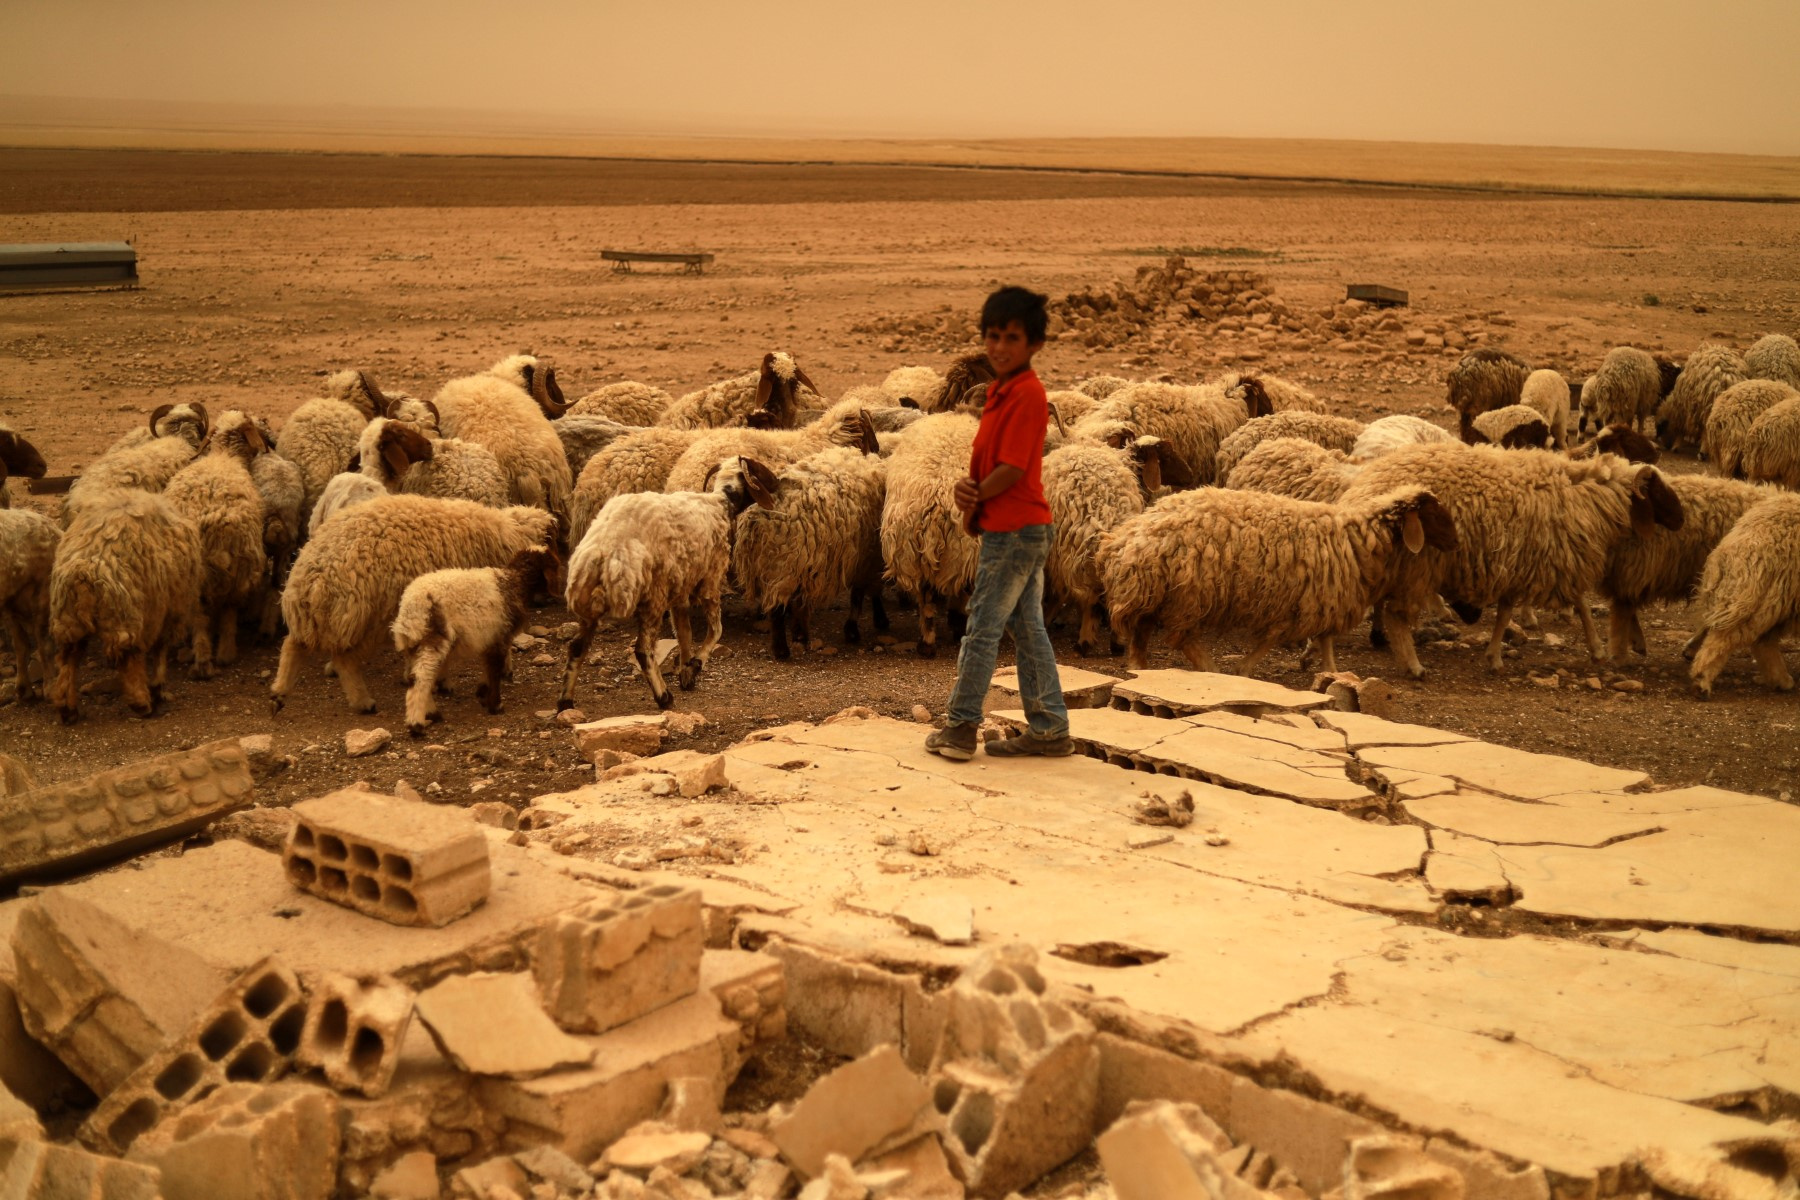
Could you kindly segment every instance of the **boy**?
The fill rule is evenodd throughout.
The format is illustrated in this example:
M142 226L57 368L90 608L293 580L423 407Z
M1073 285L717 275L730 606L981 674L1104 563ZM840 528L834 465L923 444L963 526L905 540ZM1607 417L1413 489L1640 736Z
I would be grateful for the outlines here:
M1052 518L1041 487L1041 462L1048 415L1047 395L1030 362L1044 344L1047 327L1046 297L1019 287L1004 287L987 298L981 316L986 355L998 378L989 385L971 456L970 475L956 485L954 497L969 532L981 538L978 568L945 729L929 735L926 748L946 758L965 762L973 757L1002 631L1012 633L1029 733L986 744L988 756L1067 755L1072 751L1067 713L1043 612L1044 568L1052 538Z

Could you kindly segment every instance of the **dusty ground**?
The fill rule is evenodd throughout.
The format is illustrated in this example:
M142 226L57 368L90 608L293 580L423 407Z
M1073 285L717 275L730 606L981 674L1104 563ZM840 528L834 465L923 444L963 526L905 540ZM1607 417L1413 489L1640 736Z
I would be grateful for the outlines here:
M1341 298L1346 282L1382 281L1412 290L1408 323L1471 327L1533 361L1585 375L1613 343L1682 353L1706 337L1738 343L1800 325L1800 252L1791 207L1759 204L1477 195L1311 185L896 169L563 163L537 160L0 152L0 243L133 239L142 259L141 289L0 296L0 417L33 438L58 474L73 472L156 403L194 400L285 416L330 368L366 366L387 386L421 394L524 346L556 357L571 395L625 377L681 391L752 365L767 348L788 348L829 394L908 362L945 363L956 339L905 332L914 319L972 310L995 281L1024 281L1056 295L1112 283L1172 247L1209 266L1258 269L1288 303L1313 308ZM400 721L397 659L376 666L379 717L353 717L316 668L274 719L265 697L274 648L260 646L210 684L174 679L164 715L139 723L111 696L90 697L82 724L64 730L45 707L0 706L0 745L48 780L223 735L269 732L300 764L275 783L276 796L293 800L350 779L438 785L444 798L523 799L584 777L569 741L538 715L555 701L560 644L518 654L504 715L488 719L461 678L436 742L358 761L342 757L344 729ZM1628 667L1642 692L1588 691L1578 629L1548 621L1563 647L1533 640L1503 678L1487 675L1473 649L1425 649L1426 680L1400 684L1396 716L1650 772L1661 785L1702 782L1774 795L1793 787L1800 704L1759 688L1739 661L1709 705L1691 698L1680 658L1684 613L1651 613L1649 660ZM704 740L720 745L761 724L824 715L856 702L901 716L920 702L941 713L954 661L851 648L777 665L741 611L730 611L725 649L684 704L709 715ZM1415 352L1398 343L1361 353L1280 339L1257 364L1302 382L1358 418L1403 411L1446 419L1442 380L1454 351ZM1195 380L1238 361L1240 340L1187 336L1119 348L1053 342L1039 362L1052 387L1098 372ZM627 670L624 634L610 636L579 697L589 717L646 709L648 690ZM719 259L704 277L603 270L599 249L710 249ZM1388 660L1355 638L1340 656L1343 669L1391 678ZM1267 665L1280 682L1304 683L1290 654ZM1556 690L1527 682L1527 671L1572 673ZM913 638L913 616L896 605L894 636ZM1072 630L1060 631L1057 645L1073 661ZM548 609L537 617L551 631L566 617ZM834 647L836 620L817 622Z

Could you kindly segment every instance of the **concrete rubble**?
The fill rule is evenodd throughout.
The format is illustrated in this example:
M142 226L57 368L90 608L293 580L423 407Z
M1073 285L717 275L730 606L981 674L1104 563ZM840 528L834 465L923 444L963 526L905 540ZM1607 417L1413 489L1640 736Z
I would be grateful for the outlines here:
M566 735L611 767L578 791L535 797L515 826L359 789L301 802L278 855L232 837L0 903L0 1195L528 1200L750 1200L1008 1197L1072 1161L1062 1194L1141 1200L1594 1200L1649 1191L1696 1200L1777 1200L1795 1189L1800 1088L1800 904L1786 885L1800 824L1787 804L1703 787L1660 790L1643 776L1375 716L1376 681L1325 678L1322 692L1174 670L1094 683L1098 705L1071 711L1080 757L952 764L924 752L919 725L860 711L763 730L720 753L662 752L677 713L579 723ZM730 852L651 858L640 873L610 865L619 845L673 845L699 834ZM999 688L993 720L1018 722Z

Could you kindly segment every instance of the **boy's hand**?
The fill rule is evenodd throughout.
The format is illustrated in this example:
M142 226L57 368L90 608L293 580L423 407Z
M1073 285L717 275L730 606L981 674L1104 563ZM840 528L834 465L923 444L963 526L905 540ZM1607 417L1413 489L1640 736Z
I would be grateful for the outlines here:
M971 477L959 481L954 487L953 500L960 512L967 514L973 511L979 502L980 496L980 485Z

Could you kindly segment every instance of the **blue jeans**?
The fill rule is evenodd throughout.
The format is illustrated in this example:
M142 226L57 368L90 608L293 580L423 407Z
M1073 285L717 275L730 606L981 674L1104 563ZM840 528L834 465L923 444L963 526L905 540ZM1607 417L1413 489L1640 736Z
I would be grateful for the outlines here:
M1049 739L1067 735L1069 724L1052 647L1043 618L1044 568L1052 538L1053 525L1027 526L1015 532L983 532L967 628L959 653L957 676L946 715L952 724L980 723L995 666L1001 633L1010 632L1014 640L1021 698L1032 736Z

